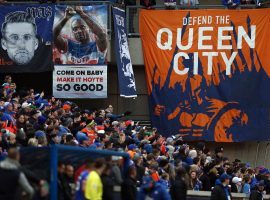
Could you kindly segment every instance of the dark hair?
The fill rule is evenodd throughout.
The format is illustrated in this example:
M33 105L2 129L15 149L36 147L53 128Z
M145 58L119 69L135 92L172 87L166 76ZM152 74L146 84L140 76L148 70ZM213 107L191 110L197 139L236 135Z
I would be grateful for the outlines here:
M8 23L12 23L25 22L30 23L32 24L34 28L35 34L37 33L37 29L35 21L35 18L30 15L29 13L21 11L17 11L15 12L9 13L9 14L5 16L5 20L2 26L1 30L2 36L4 36L5 30L6 27Z
M106 163L105 159L103 158L97 158L94 163L94 167L95 169L99 169L103 167Z
M195 164L198 164L200 162L200 158L199 157L195 157L193 160L194 165Z
M243 179L244 183L248 183L250 181L251 177L249 174L245 174L247 175L244 175Z
M4 79L4 80L6 83L8 79L13 77L9 76L11 75L6 75Z

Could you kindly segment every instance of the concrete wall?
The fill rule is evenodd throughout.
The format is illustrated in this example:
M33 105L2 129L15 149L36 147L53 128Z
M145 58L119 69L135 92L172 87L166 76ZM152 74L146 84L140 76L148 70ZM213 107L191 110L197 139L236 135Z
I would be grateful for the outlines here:
M138 97L134 99L135 98L124 98L119 96L118 80L117 73L117 65L108 65L108 99L84 99L86 100L81 99L79 100L73 99L77 104L83 108L93 109L96 108L103 108L111 104L115 108L115 112L119 114L124 112L128 110L132 112L130 118L138 120L149 120L148 100L144 68L143 66L134 66L135 79L136 83Z

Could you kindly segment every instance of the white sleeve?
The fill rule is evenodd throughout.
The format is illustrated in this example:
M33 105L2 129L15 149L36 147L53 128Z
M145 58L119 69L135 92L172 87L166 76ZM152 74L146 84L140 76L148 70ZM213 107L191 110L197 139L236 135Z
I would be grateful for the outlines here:
M25 175L23 175L25 174L21 172L19 178L19 184L23 190L24 191L29 195L29 196L31 200L34 194L34 190L28 181Z

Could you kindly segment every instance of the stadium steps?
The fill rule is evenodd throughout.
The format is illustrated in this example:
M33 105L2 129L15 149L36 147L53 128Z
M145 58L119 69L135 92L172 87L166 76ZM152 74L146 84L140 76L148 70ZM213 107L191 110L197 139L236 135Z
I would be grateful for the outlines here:
M139 121L139 126L146 126L148 128L152 128L152 126L151 121L147 120L134 120L135 124Z

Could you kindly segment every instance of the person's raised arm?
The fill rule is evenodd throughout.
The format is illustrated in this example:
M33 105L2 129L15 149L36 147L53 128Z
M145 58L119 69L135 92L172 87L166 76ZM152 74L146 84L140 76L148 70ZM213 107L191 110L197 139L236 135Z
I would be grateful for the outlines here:
M61 53L66 53L67 51L67 42L60 34L62 29L70 18L75 14L75 12L72 7L67 7L64 16L54 28L53 32L54 36L54 44Z
M87 25L90 29L97 37L96 42L98 47L101 52L104 52L107 48L107 42L106 33L104 29L102 27L97 21L97 20L90 16L86 14L83 10L81 6L76 6L75 10L86 23Z

